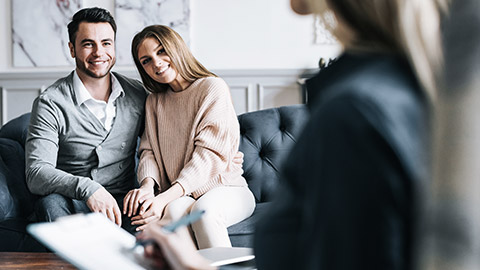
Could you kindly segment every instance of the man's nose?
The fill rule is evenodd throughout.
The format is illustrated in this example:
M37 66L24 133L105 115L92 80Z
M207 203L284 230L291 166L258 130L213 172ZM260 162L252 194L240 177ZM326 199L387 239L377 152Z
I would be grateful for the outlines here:
M102 46L95 46L93 52L94 55L96 56L100 56L104 54L105 50Z

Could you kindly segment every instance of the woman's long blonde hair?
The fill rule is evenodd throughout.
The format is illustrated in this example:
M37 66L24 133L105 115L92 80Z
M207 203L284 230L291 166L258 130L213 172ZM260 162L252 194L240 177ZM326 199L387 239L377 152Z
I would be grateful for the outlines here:
M132 41L132 45L131 49L133 58L144 85L146 89L152 92L162 92L167 91L169 85L160 83L154 80L147 74L138 58L138 50L141 43L148 38L155 38L163 47L166 53L170 58L174 67L180 76L188 82L192 82L199 78L208 77L216 77L216 75L208 70L199 62L195 58L179 34L169 27L162 25L152 25L146 27L140 32L135 35Z
M345 24L347 28L352 29L353 36L346 36L333 30L334 34L346 48L396 51L404 55L409 61L414 70L421 85L431 98L435 99L437 90L437 74L443 62L440 28L441 20L441 11L446 7L446 3L441 0L309 0L311 10L316 14L319 9L323 10L321 1L325 1L334 14L340 24Z

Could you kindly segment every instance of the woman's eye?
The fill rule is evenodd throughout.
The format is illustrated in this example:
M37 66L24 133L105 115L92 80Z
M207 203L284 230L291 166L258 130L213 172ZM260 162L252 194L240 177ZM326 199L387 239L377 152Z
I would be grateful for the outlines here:
M141 62L143 66L144 65L147 64L150 60L151 59L146 59Z
M163 48L159 50L158 53L159 55L165 53L165 49Z

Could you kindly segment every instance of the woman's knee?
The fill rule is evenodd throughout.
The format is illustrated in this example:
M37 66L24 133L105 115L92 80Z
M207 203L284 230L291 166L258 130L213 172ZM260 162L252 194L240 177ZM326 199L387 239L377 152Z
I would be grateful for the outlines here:
M176 220L180 218L191 211L189 210L194 202L194 199L190 197L182 197L180 198L175 200L169 203L165 208L164 214L164 218L170 220Z

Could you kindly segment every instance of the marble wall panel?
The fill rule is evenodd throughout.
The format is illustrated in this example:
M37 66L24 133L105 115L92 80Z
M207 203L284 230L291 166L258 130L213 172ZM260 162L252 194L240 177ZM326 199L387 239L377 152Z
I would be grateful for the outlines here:
M50 0L46 1L30 0L12 0L12 20L13 66L18 67L66 66L73 65L74 62L70 55L68 47L68 40L67 25L74 13L81 8L81 0Z
M74 13L85 6L84 0L12 0L12 23L13 63L14 67L41 67L74 66L74 61L69 54L67 25ZM115 0L113 14L116 20L117 26L116 55L118 65L126 66L133 65L130 49L132 37L145 26L153 24L162 24L170 26L180 34L189 45L190 39L189 35L190 21L190 0L148 0L144 1L132 0Z
M190 21L190 7L189 0L148 0L144 1L132 0L115 0L115 14L117 25L117 39L116 43L117 49L117 65L133 65L131 53L131 42L134 35L140 31L146 26L154 24L161 24L166 25L172 28L180 34L188 45L190 41L189 35Z

